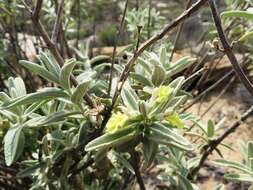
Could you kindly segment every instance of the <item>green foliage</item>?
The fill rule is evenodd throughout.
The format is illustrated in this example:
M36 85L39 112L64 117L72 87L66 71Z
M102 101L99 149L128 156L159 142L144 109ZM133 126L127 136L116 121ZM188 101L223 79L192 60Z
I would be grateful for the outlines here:
M91 60L85 56L85 51L82 55L83 59L80 63L73 59L67 60L61 69L50 54L41 52L38 56L38 63L26 61L19 61L23 66L48 81L54 83L56 87L45 87L35 92L27 93L23 80L19 78L9 78L8 92L1 92L1 99L0 110L1 115L9 121L10 127L4 138L4 148L6 164L10 166L14 162L23 158L24 152L31 151L33 157L23 163L24 170L19 173L19 177L34 176L33 190L40 186L45 188L52 186L59 189L63 186L70 187L66 182L67 173L71 172L71 167L74 163L74 157L67 152L73 150L95 130L99 109L96 113L83 102L84 93L91 93L93 97L100 102L102 108L108 106L108 98L104 98L104 92L108 87L108 83L103 81L100 73L106 65L92 67L94 60L99 60L100 56L96 57ZM86 154L83 159L88 160L91 155L95 155L95 162L99 171L100 165L100 160L108 159L108 171L114 170L109 163L113 162L111 155L120 165L115 167L125 168L133 172L130 153L134 150L143 153L146 167L150 165L159 154L161 145L172 147L181 152L192 151L194 147L181 133L186 119L177 111L188 97L181 88L185 81L184 76L172 80L173 76L191 64L193 60L189 58L185 58L175 63L167 63L168 52L163 46L158 54L146 52L138 61L137 66L124 86L119 100L102 134L98 137L89 141L85 148ZM40 135L40 144L34 143L35 149L28 150L23 148L29 143L29 135L44 129L48 130ZM55 165L63 155L65 158L59 179L54 179L52 175ZM78 82L76 87L71 85L71 76ZM131 76L141 76L145 81L139 80ZM139 90L135 89L136 84L140 86ZM152 75L147 74L151 71Z
M252 162L253 158L253 142L251 141L250 141L246 144L242 142L240 144L240 148L241 154L243 157L244 161L245 162L241 163L235 161L223 160L225 159L216 160L215 163L221 166L234 169L237 171L233 173L224 174L226 175L224 177L229 180L235 181L248 182L252 184L253 184L253 166Z
M145 4L141 6L137 10L134 8L128 11L126 16L127 26L128 31L131 32L132 36L132 39L136 39L134 37L136 36L138 31L138 27L141 27L141 33L140 35L141 39L147 39L149 32L151 36L152 35L156 33L161 27L164 19L156 9L152 7L150 11L150 19L149 16L149 10L148 5Z

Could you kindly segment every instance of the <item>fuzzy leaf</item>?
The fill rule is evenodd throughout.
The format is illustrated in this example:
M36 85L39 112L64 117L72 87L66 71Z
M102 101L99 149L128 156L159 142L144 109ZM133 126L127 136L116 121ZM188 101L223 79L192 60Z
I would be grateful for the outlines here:
M253 19L253 12L248 11L232 10L230 11L226 11L222 13L221 12L221 17L225 18L234 17L239 17L249 19Z
M16 126L9 129L4 138L4 152L6 165L9 166L15 161L18 159L22 152L23 151L25 139L24 134L22 130L23 127L21 126Z
M59 77L60 71L60 66L58 64L50 54L51 53L46 54L48 53L40 52L40 56L39 54L38 58L41 63L42 64L46 66L44 67L46 67L48 71L52 72L55 76Z
M246 182L253 183L253 179L252 175L244 174L236 174L232 173L234 174L230 173L232 174L225 174L224 177L229 180L234 181Z
M68 97L68 94L62 90L58 88L46 88L42 90L34 93L29 94L25 96L16 98L9 101L10 102L6 102L0 107L7 109L5 108L9 108L17 106L29 104L42 101L44 100L48 100L57 98L62 97Z
M49 81L51 81L57 83L59 82L58 78L59 77L55 75L42 66L32 62L24 60L21 60L19 63L26 68L31 71Z
M222 166L231 168L236 169L245 173L250 174L248 175L253 175L253 171L251 170L252 169L240 163L233 161L224 160L220 159L221 160L216 160L215 163Z
M134 80L145 85L146 86L153 86L151 81L144 76L140 74L135 73L131 73L130 76Z
M162 67L157 65L155 65L154 72L152 74L152 82L155 86L159 86L160 85L164 82L166 74L166 73Z
M129 108L135 111L139 110L138 109L138 98L136 94L133 89L129 86L125 85L127 86L124 86L121 93L121 97L125 105Z
M76 87L76 88L73 93L71 97L71 101L77 104L80 104L82 102L84 94L87 92L89 85L91 81L91 78L90 80L84 81Z
M70 76L73 69L77 62L76 63L75 59L71 59L66 62L68 63L65 63L60 72L60 83L64 89L68 89L66 90L70 89Z
M170 145L178 148L184 150L189 151L193 149L192 145L188 142L189 141L171 129L162 125L163 124L154 123L153 125L149 126L150 132L150 134L148 134L148 138L155 141L156 142L161 144Z
M136 137L136 132L133 131L136 130L132 127L128 127L128 128L120 130L114 133L107 133L95 139L87 144L85 148L86 151L91 151L97 149L106 148L110 148L122 144L131 140Z

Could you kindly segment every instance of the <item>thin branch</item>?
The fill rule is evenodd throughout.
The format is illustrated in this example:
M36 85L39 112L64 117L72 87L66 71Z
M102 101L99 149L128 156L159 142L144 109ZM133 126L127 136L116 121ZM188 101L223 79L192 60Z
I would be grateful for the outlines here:
M113 49L112 59L110 73L109 85L108 90L108 95L110 94L112 82L113 74L114 67L116 54L117 46L119 39L122 33L124 27L125 19L126 14L129 0L126 0L125 4L124 9L123 15L120 23L120 27L118 31L118 33L116 37Z
M253 106L252 106L235 122L218 138L217 139L212 141L206 146L205 145L204 153L203 153L199 163L198 166L191 171L188 176L189 179L193 179L196 175L205 162L209 155L221 144L223 140L236 130L241 124L243 122L253 113Z
M217 81L207 89L200 94L192 101L187 105L184 107L182 111L185 112L187 110L193 105L203 96L207 94L212 90L215 88L222 82L231 75L232 75L234 71L232 70L230 71L225 75Z
M219 94L206 109L201 115L200 118L203 118L209 111L218 101L225 93L229 88L231 85L235 80L235 76L230 79L230 80L222 90Z
M238 76L241 81L249 92L253 95L253 87L251 83L240 66L235 55L234 54L232 50L232 48L228 42L223 30L220 17L216 4L214 0L209 0L209 3L215 24L220 40L223 46L224 52L227 56L229 60L232 65L234 70Z
M33 19L34 19L37 23L39 19L39 15L42 7L43 1L44 0L37 0L35 8L32 14Z
M58 37L61 25L61 21L62 15L64 4L64 0L61 0L60 4L57 11L56 19L53 30L51 38L52 42L55 43L57 42Z
M179 39L184 25L184 20L180 25L177 31L176 37L174 42L174 46L171 53L170 60L171 62L173 59L173 57L175 52L177 48L178 42ZM192 0L188 0L186 7L187 10L190 6L192 2Z
M140 190L146 190L145 185L142 178L139 168L139 163L140 159L138 153L139 152L137 152L134 150L130 152L131 157L130 162L134 170L136 178L140 188Z

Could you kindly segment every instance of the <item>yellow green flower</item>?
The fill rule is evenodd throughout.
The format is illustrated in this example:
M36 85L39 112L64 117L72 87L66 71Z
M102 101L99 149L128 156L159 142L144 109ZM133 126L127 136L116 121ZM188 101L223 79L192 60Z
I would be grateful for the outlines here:
M128 115L125 114L120 112L116 112L118 113L113 113L106 126L105 132L108 133L114 133L120 129L124 128L124 125L128 118Z
M167 86L160 86L160 87L155 89L153 94L152 96L154 97L152 97L155 101L155 102L159 104L164 102L167 101L167 100L170 96L173 90L171 87Z
M179 128L184 128L184 124L177 113L175 112L174 112L170 114L164 119L167 121L172 125Z

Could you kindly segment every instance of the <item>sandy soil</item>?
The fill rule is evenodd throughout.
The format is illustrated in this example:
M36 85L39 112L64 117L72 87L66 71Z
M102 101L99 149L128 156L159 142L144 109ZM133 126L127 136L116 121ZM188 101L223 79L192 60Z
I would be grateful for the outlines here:
M253 102L252 98L243 86L237 83L235 83L217 102L215 106L202 118L205 123L210 119L215 120L213 121L218 122L225 117L226 119L222 127L219 132L220 134L225 129L231 125L242 113L246 111ZM209 157L208 164L212 167L201 169L200 173L200 177L203 179L200 185L201 189L206 190L212 189L218 184L222 183L226 183L226 190L242 190L247 189L245 185L234 183L229 183L224 181L222 177L226 170L222 168L214 166L212 161L221 157L216 153L215 153ZM238 145L239 140L246 141L252 139L253 135L253 128L251 127L253 119L251 116L246 122L242 123L240 127L224 141L224 142L230 146L233 150L220 146L219 148L223 154L224 159L242 162L242 157L239 150ZM211 93L201 101L195 104L189 111L196 114L204 112L212 101L214 101L218 94L217 90ZM217 89L222 89L223 87L222 85Z

